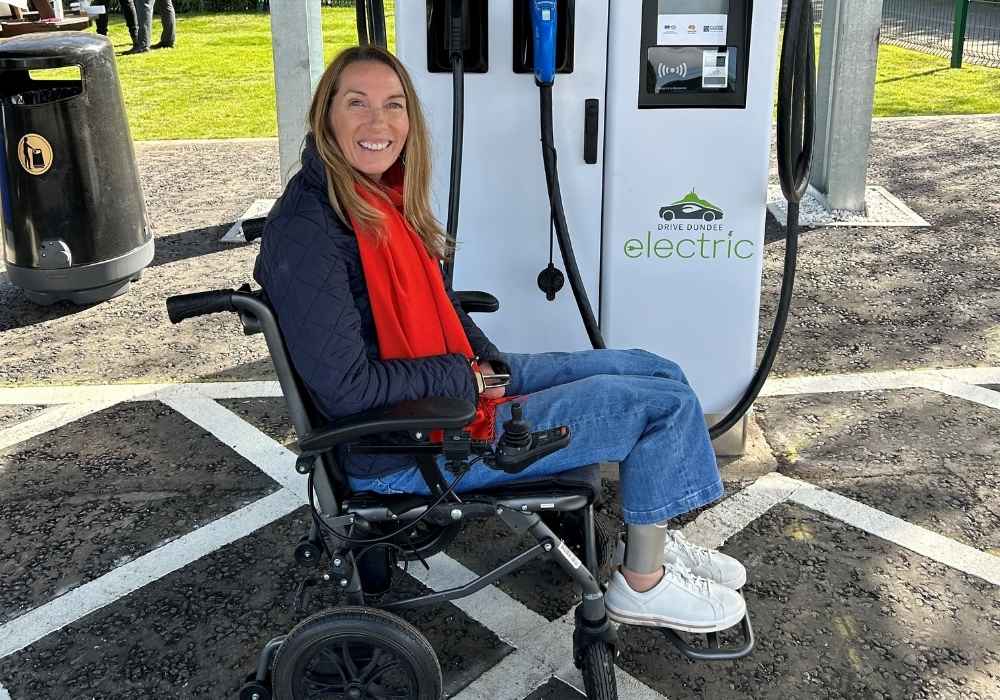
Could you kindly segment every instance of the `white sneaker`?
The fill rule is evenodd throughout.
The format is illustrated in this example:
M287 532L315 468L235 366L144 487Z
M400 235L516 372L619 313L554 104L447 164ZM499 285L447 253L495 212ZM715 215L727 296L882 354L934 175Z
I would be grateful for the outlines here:
M693 633L704 633L720 631L738 624L746 614L745 602L741 595L733 590L696 575L681 565L665 567L663 578L649 591L639 593L630 587L619 570L614 571L605 599L608 616L614 621L624 624L670 628Z
M689 542L679 530L668 530L664 552L666 565L681 564L697 575L711 580L733 590L738 590L746 584L747 574L745 567L736 559L723 553L708 549Z

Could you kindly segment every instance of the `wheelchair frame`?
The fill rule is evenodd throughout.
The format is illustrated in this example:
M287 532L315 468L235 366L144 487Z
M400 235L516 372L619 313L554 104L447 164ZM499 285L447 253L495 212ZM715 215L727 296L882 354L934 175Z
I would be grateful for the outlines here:
M474 454L487 454L490 445L470 441L462 430L472 419L475 409L467 401L441 398L407 402L326 424L308 399L308 394L292 366L276 318L262 294L245 285L238 290L220 290L172 297L166 301L171 322L221 311L238 312L246 335L263 333L301 449L295 470L308 477L318 505L310 531L295 549L299 563L318 567L323 551L330 553L329 569L321 578L339 587L348 605L366 606L365 593L353 542L353 527L390 524L402 532L414 523L425 521L442 528L468 521L497 516L515 532L529 532L538 543L469 583L441 591L374 606L386 611L427 606L470 596L532 560L551 557L582 591L582 600L575 613L574 662L580 668L589 646L600 643L614 647L617 635L606 614L603 591L597 579L599 566L595 533L595 495L589 486L566 484L543 494L525 490L530 482L492 489L486 492L461 494L443 490L423 472L432 496L369 497L352 493L346 475L334 456L337 447L367 436L400 431L420 437L435 429L444 429L443 445L415 442L412 446L364 444L362 451L369 454L409 454L425 460L432 455L444 453L451 463L467 461ZM748 617L742 623L744 644L735 650L720 649L717 632L708 635L709 648L690 647L674 630L663 629L672 643L690 658L700 660L729 660L747 655L755 644ZM542 520L541 513L583 512L583 562L561 538ZM262 648L253 678L244 686L267 690L274 657L288 635L273 638ZM460 301L467 312L491 312L500 307L495 297L481 292L459 292ZM300 607L306 586L317 581L305 579L296 593L296 608ZM328 549L326 535L340 542ZM610 680L610 697L616 697L613 676ZM246 697L268 697L247 693Z

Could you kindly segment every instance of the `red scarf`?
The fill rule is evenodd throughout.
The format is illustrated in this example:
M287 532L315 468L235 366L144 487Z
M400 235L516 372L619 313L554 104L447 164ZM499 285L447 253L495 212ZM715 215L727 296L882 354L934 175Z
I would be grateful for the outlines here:
M375 323L381 360L412 359L445 354L460 354L472 360L473 352L460 320L444 286L439 262L431 257L423 242L408 223L403 214L402 169L397 163L383 176L382 188L388 200L361 186L356 186L358 194L382 215L382 240L377 239L370 231L352 219ZM480 395L475 419L466 429L475 440L493 440L496 406L514 398L490 399ZM440 442L443 438L438 430L430 439Z

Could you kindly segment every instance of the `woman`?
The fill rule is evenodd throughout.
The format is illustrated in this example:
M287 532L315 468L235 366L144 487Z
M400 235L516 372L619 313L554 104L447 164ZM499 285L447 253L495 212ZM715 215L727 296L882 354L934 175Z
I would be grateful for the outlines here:
M595 462L619 462L627 545L623 567L613 573L606 599L609 615L619 622L705 632L726 629L743 619L746 604L736 590L746 582L745 569L733 558L692 545L666 527L668 519L718 499L723 489L699 402L676 364L646 352L609 350L518 355L501 353L460 308L452 290L445 288L439 264L447 241L429 206L430 165L427 129L411 80L397 59L383 50L365 47L345 50L329 66L317 87L310 113L310 132L302 157L302 165L269 217L255 274L274 307L293 362L321 410L331 419L402 401L437 396L460 397L481 405L478 429L496 433L511 414L504 387L484 388L497 373L510 374L509 395L517 395L536 431L567 424L573 435L570 445L513 476L476 463L460 484L458 491L478 490L509 480L543 477ZM429 493L423 477L411 460L352 456L344 461L355 489L390 493Z

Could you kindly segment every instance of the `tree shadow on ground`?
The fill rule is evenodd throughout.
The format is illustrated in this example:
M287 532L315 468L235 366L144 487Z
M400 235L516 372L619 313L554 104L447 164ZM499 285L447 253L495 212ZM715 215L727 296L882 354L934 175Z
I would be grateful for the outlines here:
M24 291L10 282L6 272L0 272L0 333L7 330L31 326L78 313L86 310L95 305L78 305L68 302L57 302L47 306L30 301Z
M933 69L885 79L876 81L876 84L886 84L922 77L952 70L950 67L943 67L941 68Z

